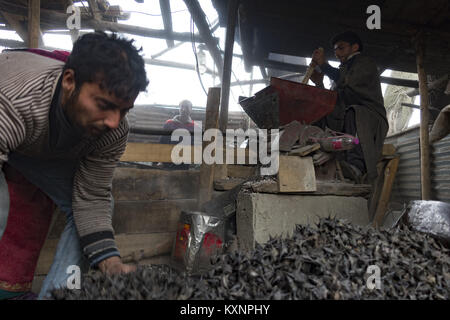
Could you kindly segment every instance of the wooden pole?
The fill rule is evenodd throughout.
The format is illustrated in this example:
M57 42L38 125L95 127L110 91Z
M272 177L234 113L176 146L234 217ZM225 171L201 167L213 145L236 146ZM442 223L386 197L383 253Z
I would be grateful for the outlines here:
M211 199L212 193L214 174L214 164L209 165L202 162L200 169L199 191L198 208L200 211L202 205L206 202ZM204 129L205 131L209 129L218 127L219 112L220 94L221 88L209 88L207 100L205 119L204 123L205 125ZM203 142L203 149L211 143L215 144L215 140L214 142ZM203 159L203 153L202 156Z
M163 22L164 28L170 35L173 31L172 20L170 3L169 0L159 0L160 4L160 6ZM173 39L168 39L166 40L167 46L172 49L175 45L175 44Z
M228 118L228 112L229 100L230 88L232 65L233 52L235 32L236 21L238 4L238 0L228 0L228 8L226 36L225 43L224 64L222 78L222 92L220 110L220 114L219 127L222 132L225 132L227 128Z
M421 170L422 200L431 200L430 162L429 151L429 135L428 128L429 124L428 95L428 91L426 75L424 68L425 40L422 33L420 33L415 40L417 70L419 81L420 103L420 150Z
M39 48L40 28L40 0L28 0L28 48Z
M384 180L379 199L374 199L379 201L376 210L373 222L374 227L378 228L382 225L387 209L390 198L393 185L396 174L398 167L399 161L399 157L395 157L395 158L389 161L384 171Z

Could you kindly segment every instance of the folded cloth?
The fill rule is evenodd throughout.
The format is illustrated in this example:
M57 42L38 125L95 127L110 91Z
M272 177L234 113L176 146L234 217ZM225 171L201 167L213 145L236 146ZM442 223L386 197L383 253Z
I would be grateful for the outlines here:
M38 258L42 247L45 241L55 206L51 199L35 186L26 180L21 174L6 163L2 166L8 187L10 198L10 206L6 229L0 241L0 289L9 292L20 292L24 293L30 291Z

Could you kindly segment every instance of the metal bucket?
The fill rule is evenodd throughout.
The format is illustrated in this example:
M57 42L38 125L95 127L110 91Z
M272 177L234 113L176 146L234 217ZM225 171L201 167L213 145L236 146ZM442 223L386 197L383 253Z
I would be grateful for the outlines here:
M200 212L186 212L182 211L178 225L177 231L172 250L171 256L173 265L177 268L190 274L195 273L199 273L208 270L211 265L210 260L212 256L221 253L224 242L224 224L222 219Z
M269 86L258 92L252 97L244 99L239 102L244 110L260 129L276 129L295 120L303 124L310 124L331 113L333 110L337 100L337 92L282 79L272 77Z

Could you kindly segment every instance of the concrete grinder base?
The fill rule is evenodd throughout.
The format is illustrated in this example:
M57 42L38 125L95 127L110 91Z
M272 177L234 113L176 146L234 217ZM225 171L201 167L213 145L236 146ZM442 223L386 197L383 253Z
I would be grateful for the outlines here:
M257 193L242 193L238 195L237 204L237 235L239 243L239 247L243 250L250 250L254 248L256 242L262 244L268 241L270 236L276 236L280 235L284 237L292 235L294 229L296 224L309 225L315 225L322 217L335 217L339 219L344 219L351 223L361 226L365 226L370 223L366 199L361 197L327 196L297 195L288 195Z

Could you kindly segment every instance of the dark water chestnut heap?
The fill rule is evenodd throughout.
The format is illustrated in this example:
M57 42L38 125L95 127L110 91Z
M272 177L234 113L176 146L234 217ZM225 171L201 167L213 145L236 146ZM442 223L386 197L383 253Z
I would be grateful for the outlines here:
M213 268L203 275L189 276L178 272L166 265L140 266L135 273L109 277L96 273L89 274L84 277L81 290L56 290L52 292L53 299L204 299L212 300L221 299L450 299L450 251L428 235L411 230L404 225L388 231L379 231L372 228L361 228L336 219L321 219L317 227L297 226L292 236L286 239L272 238L263 245L259 245L250 253L235 251L213 258ZM375 284L376 273L367 271L372 264L379 272L379 288L370 289L370 284Z

